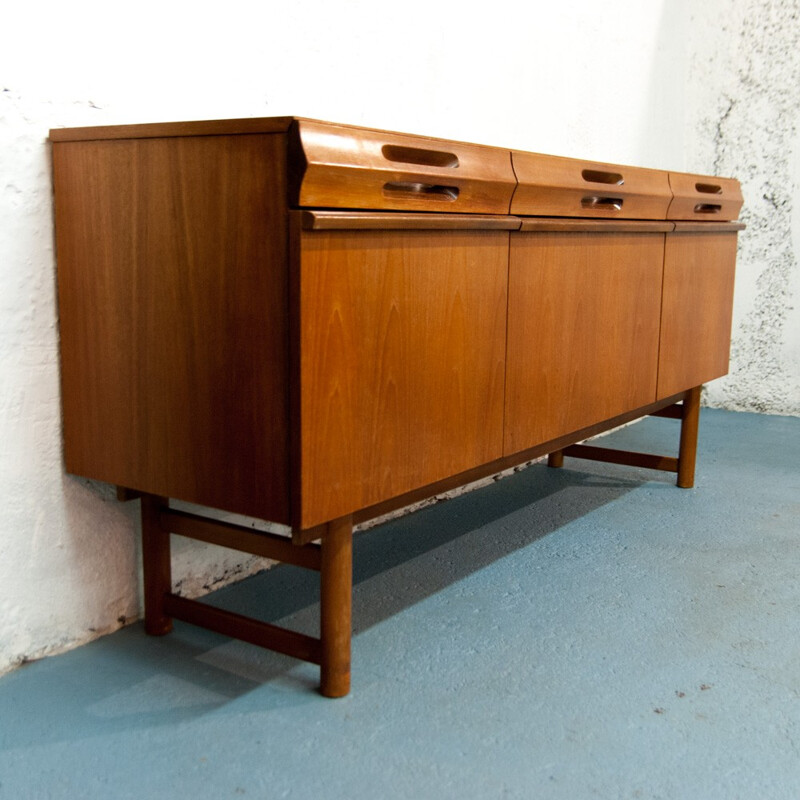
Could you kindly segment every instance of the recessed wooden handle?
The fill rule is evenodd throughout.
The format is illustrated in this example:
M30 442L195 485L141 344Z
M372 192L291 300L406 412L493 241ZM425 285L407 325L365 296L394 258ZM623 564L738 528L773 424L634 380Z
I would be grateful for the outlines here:
M581 173L584 180L588 182L612 185L624 185L624 179L620 173L608 172L599 170L585 169Z
M420 197L451 202L457 200L459 193L458 187L431 184L419 182L390 182L383 185L384 195L391 197L398 196L404 196Z
M583 198L581 202L581 207L589 209L602 209L618 211L622 209L623 202L623 198L615 197L588 196Z
M698 193L715 194L722 194L722 187L719 185L704 183L699 183L699 182L695 184L695 188Z
M711 214L715 214L721 212L721 205L715 204L709 204L699 203L694 206L694 213Z
M460 159L454 154L449 152L393 145L386 145L382 146L381 153L388 160L395 162L446 168L458 168Z

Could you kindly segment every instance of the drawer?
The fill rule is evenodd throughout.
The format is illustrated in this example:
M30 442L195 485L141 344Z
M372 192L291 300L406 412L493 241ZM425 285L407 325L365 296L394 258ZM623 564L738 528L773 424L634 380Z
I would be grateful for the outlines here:
M511 214L527 215L632 219L665 219L672 197L667 173L662 171L614 165L514 151L511 159L519 183L511 205Z
M508 151L503 149L299 119L290 133L290 202L301 207L495 214L507 214L516 183Z
M719 220L723 221L736 220L743 203L743 199L739 182L734 179L670 172L669 179L674 198L669 208L668 219L675 220Z

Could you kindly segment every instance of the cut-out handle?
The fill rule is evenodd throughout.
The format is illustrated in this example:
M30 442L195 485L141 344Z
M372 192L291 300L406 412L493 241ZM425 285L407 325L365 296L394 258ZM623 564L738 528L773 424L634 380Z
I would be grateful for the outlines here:
M582 172L583 179L588 182L599 183L611 185L623 185L624 181L623 177L620 173L607 172L598 170L584 169Z
M717 204L709 204L699 203L694 206L694 213L712 214L719 213L721 210L722 206Z
M384 145L381 151L383 156L388 160L395 162L446 168L456 168L460 165L458 158L454 153L393 145Z
M696 183L695 188L698 193L713 194L722 194L722 187L718 185L711 184L705 183Z
M621 210L623 203L623 198L611 197L590 196L582 198L581 207L589 209L596 209L613 210L617 211Z
M459 187L438 185L418 182L392 182L384 184L384 195L391 196L423 197L436 200L441 200L451 202L457 200L459 193Z

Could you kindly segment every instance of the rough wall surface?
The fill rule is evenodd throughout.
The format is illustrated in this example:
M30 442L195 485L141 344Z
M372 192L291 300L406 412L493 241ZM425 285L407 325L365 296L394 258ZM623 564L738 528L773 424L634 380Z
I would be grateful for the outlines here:
M689 23L691 60L688 73L688 139L693 142L688 169L740 178L746 203L741 217L748 227L740 236L730 375L706 387L705 403L731 409L800 415L800 242L800 136L800 5L794 0L716 0L693 5Z
M6 87L0 87L0 392L0 604L0 672L31 659L67 649L138 618L140 612L138 503L119 504L111 487L65 474L62 465L57 322L49 151L45 139L49 127L59 118L73 119L74 124L91 124L97 111L90 102L43 102ZM263 568L264 560L246 558L227 550L176 540L173 559L176 582L183 593L192 597Z

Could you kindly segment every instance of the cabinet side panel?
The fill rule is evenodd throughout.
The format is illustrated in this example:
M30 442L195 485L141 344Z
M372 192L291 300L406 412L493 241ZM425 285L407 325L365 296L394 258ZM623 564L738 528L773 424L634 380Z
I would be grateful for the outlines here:
M420 487L501 456L502 442L508 233L501 232L361 232L307 232L303 234L300 296L301 324L302 527L308 527Z
M737 237L736 233L701 233L668 233L665 252L664 285L658 388L658 397L666 397L724 375L728 372Z
M277 134L56 143L54 159L65 461L70 472L148 492L278 521L288 521L288 482L287 323L285 135Z
M664 235L645 233L511 233L505 448L506 456L654 402L656 388Z

